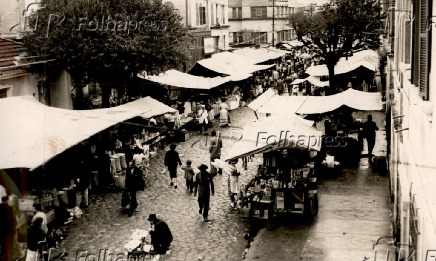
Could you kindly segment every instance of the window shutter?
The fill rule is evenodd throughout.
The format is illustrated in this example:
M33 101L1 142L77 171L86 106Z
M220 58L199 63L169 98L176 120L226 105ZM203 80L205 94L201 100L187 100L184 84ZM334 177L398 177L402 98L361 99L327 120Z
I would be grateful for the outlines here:
M411 61L411 28L412 26L411 21L410 19L406 19L404 22L405 34L405 63L409 64L411 63L410 59Z
M412 68L411 72L412 80L412 84L418 86L419 74L419 47L420 25L419 3L419 0L414 0L413 7L413 14L415 15L415 19L412 20L412 59Z
M420 23L419 46L419 79L418 83L419 89L419 93L423 100L429 100L429 81L428 76L430 63L429 62L430 57L429 54L429 31L427 27L428 18L430 15L429 5L428 0L421 0L419 8L420 8Z

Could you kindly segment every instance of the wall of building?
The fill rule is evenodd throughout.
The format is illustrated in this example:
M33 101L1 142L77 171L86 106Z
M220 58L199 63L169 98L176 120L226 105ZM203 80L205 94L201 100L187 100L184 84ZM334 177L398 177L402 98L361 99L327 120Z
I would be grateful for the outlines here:
M295 10L290 0L275 0L273 8L273 2L269 0L248 0L244 1L236 0L229 0L229 12L228 10L230 30L229 28L230 37L230 43L240 43L240 39L236 39L234 33L245 33L251 31L255 33L266 33L267 37L266 43L272 44L273 38L275 43L281 40L289 40L294 37L292 33L287 33L292 29L288 24L288 17ZM253 16L252 8L257 8L260 7L265 11L262 11L263 17L259 17ZM273 28L273 16L274 18L274 31Z
M0 80L0 84L5 85L11 85L12 87L11 96L31 96L35 97L35 99L39 100L38 83L38 78L40 78L33 74L28 73L21 76Z
M54 107L68 109L73 109L73 105L71 93L72 88L70 75L66 71L62 71L61 73L52 78L50 83L48 84L50 89L50 105Z
M415 52L415 59L419 53L416 45L413 50L408 47L411 41L420 34L412 35L411 27L407 27L407 15L403 12L394 12L394 28L393 26L394 36L389 39L388 46L393 46L394 56L388 62L387 70L388 74L387 86L390 86L388 95L392 98L391 117L393 127L391 131L390 162L391 193L394 200L394 212L393 221L397 228L397 236L404 248L414 249L417 253L410 260L431 260L428 255L436 249L436 191L433 186L436 182L436 127L435 122L436 118L436 56L430 51L436 49L436 41L428 41L432 44L427 49L430 61L427 65L429 80L429 96L423 99L418 86L412 84L412 73L416 66L422 66L423 63L414 63L412 59L412 52ZM407 10L411 12L414 1L408 0L397 0L395 10ZM432 39L436 39L436 34L433 26L427 34ZM432 14L436 14L436 5L433 4ZM431 0L418 0L423 1L428 5Z

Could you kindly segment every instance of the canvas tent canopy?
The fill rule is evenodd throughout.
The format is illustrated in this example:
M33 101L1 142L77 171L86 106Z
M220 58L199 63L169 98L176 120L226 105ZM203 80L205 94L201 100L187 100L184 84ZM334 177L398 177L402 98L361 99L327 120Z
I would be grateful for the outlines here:
M228 153L226 160L236 159L260 153L264 153L285 148L294 148L304 150L311 150L320 151L321 147L321 142L322 132L312 128L313 122L311 121L305 120L296 115L289 115L285 117L268 117L265 119L259 121L243 131L239 140L233 144Z
M273 89L271 88L269 89L263 93L257 98L248 104L247 107L251 108L252 110L256 111L265 104L273 97L275 96L275 93Z
M296 113L301 114L320 114L336 110L337 109L342 106L346 106L357 110L368 111L379 111L383 109L382 98L381 93L377 92L374 93L358 91L350 88L345 91L340 93L328 96L283 96L275 95L259 108L258 107L257 112L283 115L287 115Z
M223 74L239 78L241 79L243 75L244 76L248 76L247 79L253 73L258 71L267 69L275 65L255 65L251 60L246 60L246 56L235 53L225 52L214 54L211 58L201 60L196 63L210 70Z
M27 96L0 99L0 120L2 124L0 131L0 169L15 168L36 168L67 149L87 139L93 135L117 123L139 116L150 117L175 110L149 97L143 98L130 103L111 108L88 110L70 110L51 107L41 104L32 97Z
M207 90L211 89L227 82L232 81L232 77L216 77L210 78L192 75L175 70L170 70L163 73L158 76L149 76L141 74L138 74L138 77L161 84L166 85L177 87L194 89Z
M335 67L335 75L343 74L348 73L355 70L360 67L366 68L372 71L376 71L378 64L378 56L377 52L370 50L363 50L355 53L351 56L347 58L343 57L339 60ZM306 73L312 76L328 76L329 74L327 66L324 64L322 65L318 65L309 67L306 69Z
M233 51L233 53L239 55L243 56L244 61L252 63L252 64L256 64L263 63L270 60L274 60L279 58L285 55L290 52L282 50L275 48L252 48L246 47L248 48L243 48Z
M313 76L308 76L307 78L301 79L297 79L295 80L290 84L294 85L302 83L307 81L314 85L318 87L328 87L329 85L329 81L321 81L315 77Z

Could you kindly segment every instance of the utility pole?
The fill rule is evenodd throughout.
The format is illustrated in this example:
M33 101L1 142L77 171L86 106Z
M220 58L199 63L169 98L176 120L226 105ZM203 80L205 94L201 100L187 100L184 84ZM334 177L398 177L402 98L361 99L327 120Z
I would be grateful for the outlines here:
M274 48L275 44L275 35L274 37L275 31L275 0L271 0L273 1L273 8L272 23L272 45Z

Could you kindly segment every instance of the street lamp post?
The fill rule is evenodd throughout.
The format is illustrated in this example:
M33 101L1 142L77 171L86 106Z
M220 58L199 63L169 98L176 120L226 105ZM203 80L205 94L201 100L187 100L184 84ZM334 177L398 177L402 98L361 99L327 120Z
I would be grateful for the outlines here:
M274 48L275 42L275 0L271 0L273 1L273 7L272 22L272 45Z

